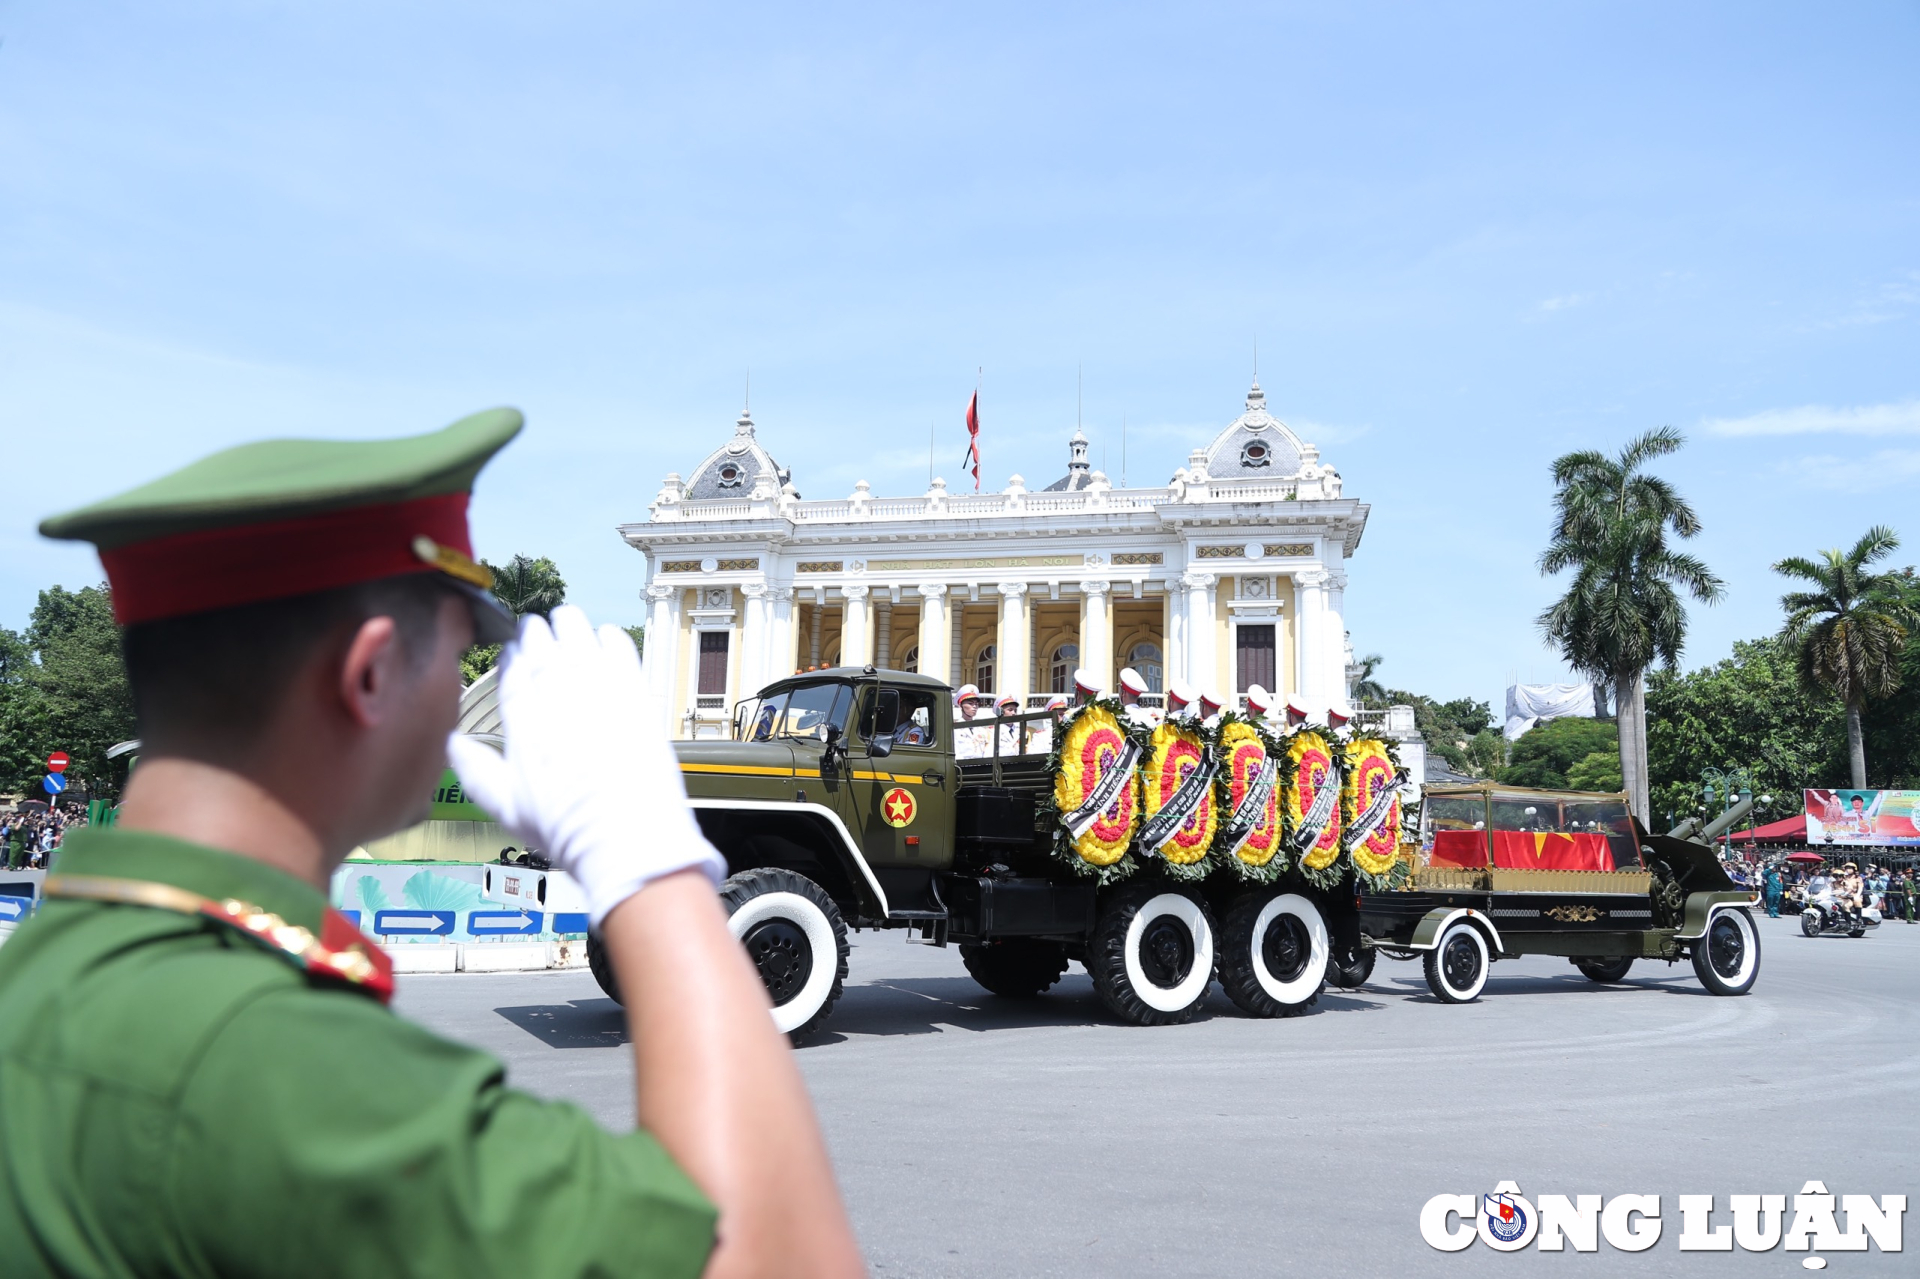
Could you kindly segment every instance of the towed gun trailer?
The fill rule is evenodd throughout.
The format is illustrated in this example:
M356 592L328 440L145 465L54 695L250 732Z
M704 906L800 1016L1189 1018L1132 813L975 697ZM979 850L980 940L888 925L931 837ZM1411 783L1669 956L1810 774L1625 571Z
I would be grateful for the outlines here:
M1071 960L1085 965L1105 1006L1123 1021L1145 1025L1188 1021L1216 977L1236 1006L1257 1017L1306 1012L1327 985L1359 986L1378 952L1430 956L1427 973L1458 1001L1477 997L1493 957L1554 952L1594 960L1689 954L1737 899L1709 851L1689 844L1659 863L1681 868L1665 878L1650 868L1609 881L1607 892L1570 893L1557 883L1529 896L1540 905L1507 907L1504 868L1444 866L1438 877L1417 870L1404 892L1357 895L1350 880L1327 891L1290 872L1265 885L1213 877L1182 883L1149 869L1112 885L1080 877L1053 855L1052 776L1044 743L1058 730L1050 712L975 719L961 728L991 743L979 758L957 758L952 689L933 677L869 667L816 670L775 682L736 707L731 740L675 742L688 797L703 831L728 862L721 898L738 937L767 987L777 1028L799 1037L822 1026L842 992L849 965L848 929L895 929L934 947L957 946L969 974L994 995L1038 997L1062 978ZM1513 926L1508 909L1529 909L1558 924L1553 908L1602 899L1620 905L1636 890L1645 916L1677 899L1673 926L1582 933L1586 949L1534 950L1542 934ZM1748 955L1715 993L1744 993L1757 969L1759 948L1749 918L1732 926ZM589 936L587 960L604 992L620 997L600 938Z
M1755 897L1730 881L1709 843L1647 834L1629 814L1625 795L1534 790L1486 784L1424 787L1420 848L1403 889L1361 895L1358 909L1367 944L1355 972L1370 973L1373 955L1423 960L1427 984L1441 1002L1464 1003L1479 997L1492 961L1524 955L1564 956L1593 982L1621 982L1637 959L1690 960L1700 983L1714 995L1743 995L1753 988L1760 968L1760 943L1749 909ZM1744 816L1753 802L1747 799L1702 832L1706 841Z

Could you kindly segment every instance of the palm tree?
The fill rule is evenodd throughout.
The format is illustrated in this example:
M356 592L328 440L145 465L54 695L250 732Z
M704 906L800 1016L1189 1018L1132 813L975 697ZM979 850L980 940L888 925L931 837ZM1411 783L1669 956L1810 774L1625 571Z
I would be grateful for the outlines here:
M530 614L549 615L552 610L565 602L566 585L553 561L544 557L534 558L517 554L506 564L498 567L488 565L494 573L493 594L516 618Z
M1351 684L1350 695L1357 704L1365 705L1376 700L1384 705L1389 695L1387 689L1373 677L1378 666L1383 664L1384 658L1378 654L1370 654L1358 659L1354 676Z
M1900 545L1897 535L1887 527L1871 527L1849 551L1823 550L1818 561L1794 556L1772 565L1775 572L1811 583L1815 590L1789 592L1780 600L1788 615L1782 633L1796 646L1800 678L1810 690L1827 692L1845 704L1852 787L1860 790L1867 786L1862 714L1867 700L1888 697L1899 689L1908 622L1916 621L1914 612L1894 584L1893 575L1866 573L1868 566L1892 553Z
M1622 774L1632 810L1645 824L1649 818L1644 672L1657 661L1672 667L1684 647L1686 613L1679 590L1706 604L1720 600L1725 586L1698 558L1670 549L1667 535L1691 539L1702 527L1692 508L1666 480L1643 472L1646 463L1679 450L1685 437L1664 426L1632 440L1613 458L1591 450L1564 454L1553 465L1556 517L1552 540L1538 561L1545 576L1574 570L1566 593L1537 619L1544 636L1573 668L1612 686L1617 705Z

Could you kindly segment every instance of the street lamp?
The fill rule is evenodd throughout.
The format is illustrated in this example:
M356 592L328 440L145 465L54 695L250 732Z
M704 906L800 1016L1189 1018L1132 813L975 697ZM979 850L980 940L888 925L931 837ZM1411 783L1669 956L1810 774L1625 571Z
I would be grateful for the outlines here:
M1717 797L1721 799L1723 813L1734 807L1736 803L1751 800L1753 796L1751 776L1748 770L1742 767L1724 769L1709 767L1702 771L1703 787L1707 809L1711 810ZM1723 843L1723 855L1730 855L1731 843L1731 827L1722 833Z

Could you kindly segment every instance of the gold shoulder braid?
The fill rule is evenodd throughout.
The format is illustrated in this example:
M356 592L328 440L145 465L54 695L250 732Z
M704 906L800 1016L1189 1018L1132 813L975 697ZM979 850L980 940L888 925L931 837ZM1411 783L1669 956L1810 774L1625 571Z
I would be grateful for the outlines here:
M342 914L330 907L325 910L321 936L250 904L234 899L217 901L171 885L141 880L91 876L50 875L44 883L46 897L136 905L206 918L229 927L308 972L344 982L367 992L385 1004L395 991L391 959Z

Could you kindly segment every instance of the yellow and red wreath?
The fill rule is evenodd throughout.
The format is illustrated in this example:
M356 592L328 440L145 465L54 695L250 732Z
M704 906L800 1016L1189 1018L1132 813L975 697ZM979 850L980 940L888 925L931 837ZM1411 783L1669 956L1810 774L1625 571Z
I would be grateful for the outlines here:
M1343 821L1349 833L1349 848L1357 868L1369 875L1387 874L1397 858L1401 819L1397 770L1384 743L1375 739L1358 739L1346 744L1345 753L1347 767L1343 799Z
M1289 837L1296 841L1302 867L1314 871L1325 870L1337 860L1340 850L1341 817L1339 799L1341 780L1329 743L1319 732L1305 729L1293 736L1286 746L1292 779L1287 789L1286 815ZM1311 834L1311 841L1303 846L1297 844Z
M1190 775L1208 767L1206 743L1196 732L1177 721L1166 721L1153 730L1147 762L1143 767L1144 793L1142 821L1149 824L1173 798ZM1174 866L1188 866L1200 861L1210 852L1217 826L1217 812L1213 785L1204 785L1197 804L1181 823L1154 851Z
M1256 728L1244 721L1232 721L1223 726L1220 734L1219 749L1225 781L1226 799L1224 825L1235 817L1270 764L1264 738ZM1271 862L1281 847L1281 786L1269 784L1252 822L1236 847L1225 850L1247 866L1264 867Z
M1055 802L1064 822L1084 805L1116 770L1126 770L1110 800L1076 836L1069 827L1066 835L1073 853L1092 866L1107 867L1116 864L1128 850L1139 821L1138 779L1133 768L1137 757L1116 717L1100 705L1089 705L1081 709L1064 728L1058 755L1059 767L1054 782Z

